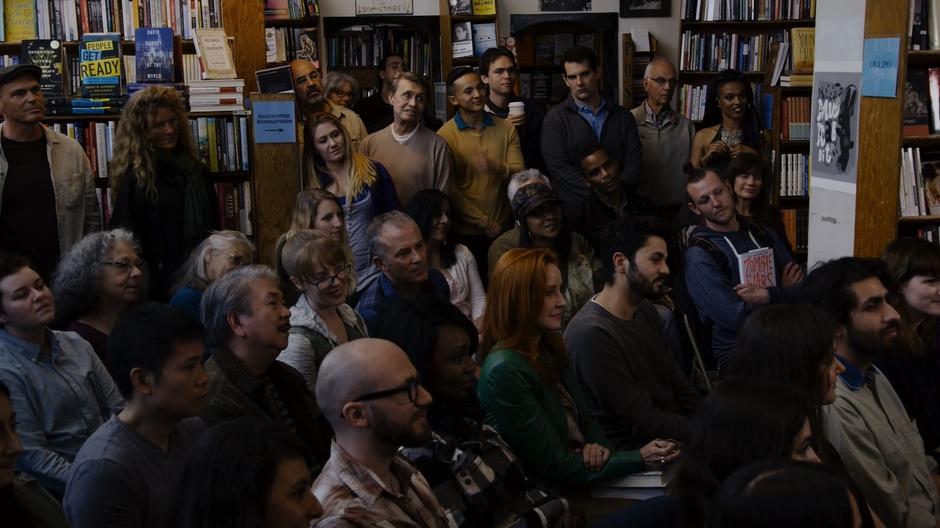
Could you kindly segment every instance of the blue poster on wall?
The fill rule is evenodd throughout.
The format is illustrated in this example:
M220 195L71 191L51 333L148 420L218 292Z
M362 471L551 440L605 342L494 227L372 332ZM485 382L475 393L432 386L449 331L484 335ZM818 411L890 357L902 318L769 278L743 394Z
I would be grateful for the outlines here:
M863 61L861 88L861 96L895 98L897 93L899 62L900 38L895 37L889 38L868 38L864 40Z

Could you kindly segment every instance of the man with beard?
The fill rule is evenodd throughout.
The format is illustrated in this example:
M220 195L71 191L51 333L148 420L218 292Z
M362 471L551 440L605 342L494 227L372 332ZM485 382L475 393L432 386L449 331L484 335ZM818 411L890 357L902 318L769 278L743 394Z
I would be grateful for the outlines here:
M670 272L666 264L668 229L652 217L625 218L614 221L603 229L599 251L606 279L605 287L570 321L565 334L567 349L592 414L597 418L607 436L618 450L636 449L657 438L670 438L682 441L687 436L689 419L700 407L702 398L680 371L678 364L668 349L664 324L653 302L670 291L665 282Z
M824 264L811 272L802 288L806 300L829 313L837 323L834 345L836 357L846 369L839 376L836 388L836 401L823 409L827 438L839 453L849 474L861 490L870 507L887 527L936 527L940 518L940 501L937 490L937 462L924 454L924 447L916 425L909 418L900 399L889 381L872 362L876 356L891 356L898 344L900 315L886 301L888 277L882 262L876 259L845 257Z
M318 113L329 113L336 117L347 131L352 142L353 151L358 151L360 143L367 136L367 130L362 120L357 113L350 109L330 103L325 96L322 83L322 78L318 64L304 59L295 59L290 63L296 101L301 111L301 117L304 122L308 117ZM298 134L301 139L304 134Z
M260 264L235 269L214 282L206 291L201 302L201 320L206 329L213 354L205 364L209 379L208 403L200 415L209 426L223 421L249 417L277 423L300 436L320 463L328 457L330 433L301 374L291 367L275 360L288 343L290 316L273 270Z
M355 308L363 318L371 335L376 334L376 324L387 307L402 298L412 298L420 294L431 294L449 301L450 293L446 280L439 270L429 267L426 246L419 227L412 218L400 211L389 211L376 217L368 227L367 236L374 265L381 272L378 279L372 282L363 292Z
M685 255L684 281L690 297L705 327L711 330L711 352L718 364L719 376L730 358L738 330L748 315L762 305L795 297L804 274L784 244L773 230L739 218L736 214L732 190L715 171L708 169L691 169L689 173L686 187L690 209L703 218L703 224L693 229ZM760 285L742 282L738 262L751 251L765 248L772 249L774 280L769 284Z
M319 374L316 396L335 432L330 458L314 484L313 491L324 508L324 515L316 525L321 528L357 526L403 526L427 528L440 528L456 526L437 501L428 483L412 464L397 454L399 447L416 447L431 442L431 429L426 415L433 398L420 384L417 371L403 351L392 342L376 339L358 339L339 346L326 356Z

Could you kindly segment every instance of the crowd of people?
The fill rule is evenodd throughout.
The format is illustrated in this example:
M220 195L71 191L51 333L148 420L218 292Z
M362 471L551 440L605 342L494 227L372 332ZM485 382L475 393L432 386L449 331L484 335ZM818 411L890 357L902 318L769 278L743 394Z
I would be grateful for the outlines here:
M45 127L39 68L23 64L0 69L0 434L0 517L18 527L510 527L645 526L720 527L940 527L940 246L918 239L897 239L876 259L845 257L803 269L792 253L779 214L770 204L767 133L760 125L749 84L740 72L725 70L709 85L705 121L699 129L671 107L678 74L670 61L657 57L644 72L645 102L629 110L601 91L599 62L591 49L576 45L562 56L568 98L548 111L514 93L520 74L512 51L487 49L477 67L457 67L445 79L453 118L441 124L430 110L428 85L395 53L380 61L375 93L361 100L355 79L335 72L324 79L314 62L291 63L302 130L301 190L273 255L259 255L245 234L219 229L215 191L196 155L179 95L170 88L150 87L131 96L118 125L110 168L113 202L110 224L102 229L91 166L77 142ZM665 495L600 515L588 489L639 472L674 468L677 476ZM770 277L760 284L743 281L740 264L755 253L772 263Z

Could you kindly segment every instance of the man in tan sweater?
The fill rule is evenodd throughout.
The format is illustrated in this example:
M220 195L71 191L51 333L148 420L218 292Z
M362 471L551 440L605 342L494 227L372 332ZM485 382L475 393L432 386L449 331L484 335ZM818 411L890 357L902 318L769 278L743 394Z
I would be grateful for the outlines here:
M406 72L393 79L390 99L393 109L394 120L392 124L366 137L362 144L362 153L368 157L377 160L387 168L393 181L401 204L405 205L417 191L433 188L446 191L452 168L452 161L445 141L421 123L421 118L427 103L427 89L419 77L412 73Z
M505 192L507 182L512 174L523 169L524 165L519 138L514 126L502 119L485 113L486 90L479 75L468 66L452 70L447 80L448 101L458 108L455 116L443 125L438 132L448 144L454 159L454 170L448 192L453 210L453 227L461 242L471 250L481 270L488 269L487 253L490 242L511 226L512 219L510 207Z

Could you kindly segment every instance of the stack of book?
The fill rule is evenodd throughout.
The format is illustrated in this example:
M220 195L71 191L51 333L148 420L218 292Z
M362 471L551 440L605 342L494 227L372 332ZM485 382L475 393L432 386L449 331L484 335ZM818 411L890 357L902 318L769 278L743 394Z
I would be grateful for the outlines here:
M221 79L217 80L207 80L191 81L187 83L190 111L195 113L202 112L212 112L244 110L244 79Z
M664 495L670 487L678 471L678 464L674 463L667 466L664 470L640 472L628 475L622 478L605 480L594 483L591 487L591 496L595 498L608 498L638 500L643 500Z
M790 48L790 71L780 77L780 85L784 87L805 87L812 86L814 67L815 39L815 28L792 28L791 33Z
M78 51L80 74L81 97L72 99L72 114L120 114L126 99L124 92L123 65L119 33L86 33L81 38Z

